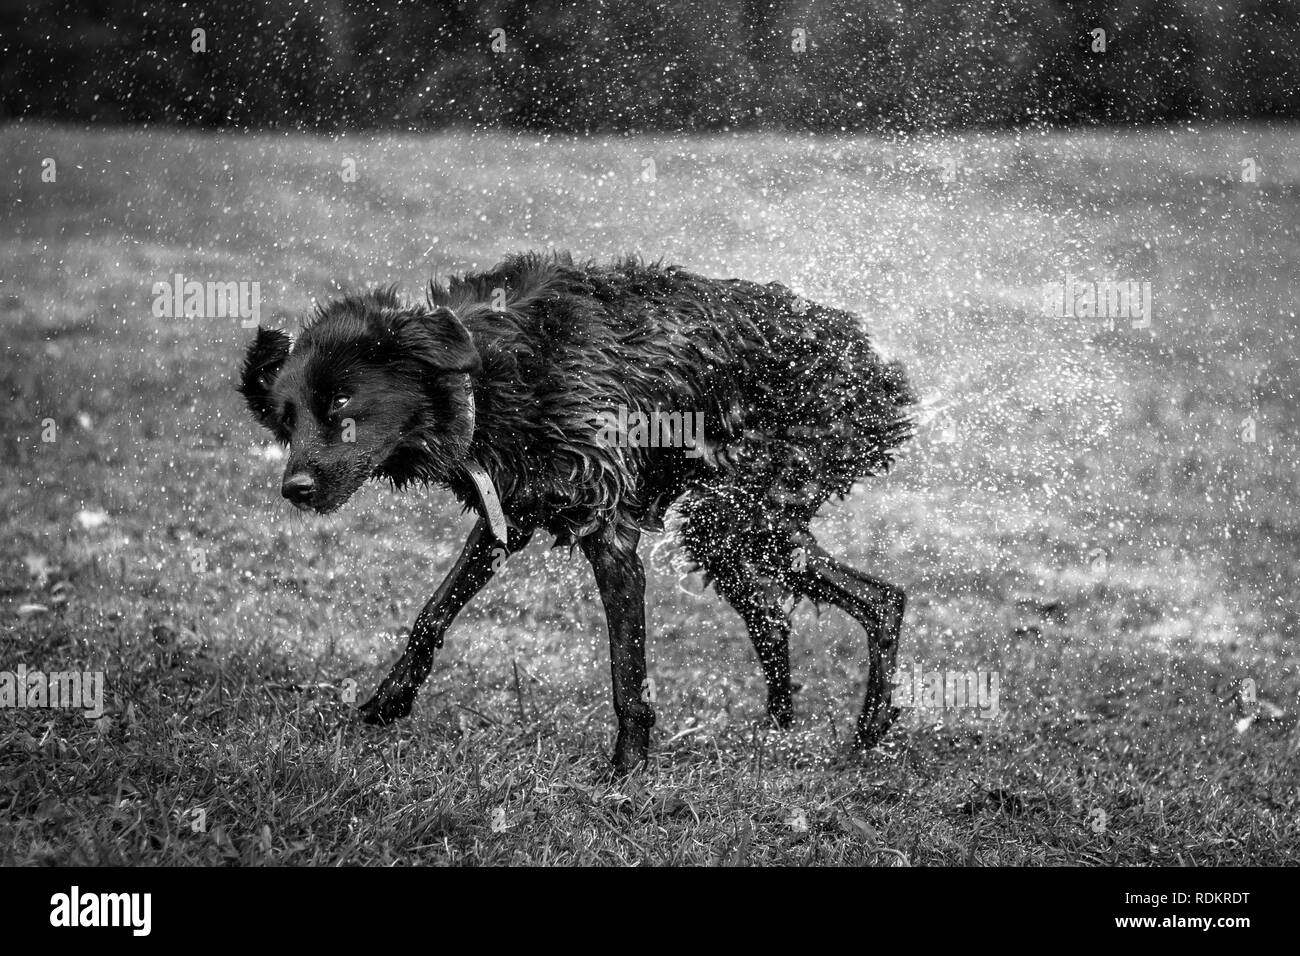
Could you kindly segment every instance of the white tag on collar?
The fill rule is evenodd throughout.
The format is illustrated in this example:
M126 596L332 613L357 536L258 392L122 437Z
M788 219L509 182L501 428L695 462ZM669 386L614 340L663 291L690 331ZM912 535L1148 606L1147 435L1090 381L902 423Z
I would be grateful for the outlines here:
M484 468L476 462L470 461L462 467L471 480L477 493L481 512L486 519L493 535L504 545L508 539L508 526L498 494L490 477Z

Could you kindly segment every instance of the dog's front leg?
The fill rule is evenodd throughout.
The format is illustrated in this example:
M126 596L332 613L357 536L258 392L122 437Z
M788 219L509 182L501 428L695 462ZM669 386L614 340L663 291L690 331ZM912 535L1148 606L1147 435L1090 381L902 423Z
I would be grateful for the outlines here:
M647 761L650 729L655 721L654 711L643 695L646 678L645 642L645 579L644 570L636 551L639 533L633 533L613 541L597 539L594 535L582 539L582 549L592 565L606 613L609 635L614 704L619 726L614 758L615 769L622 774Z
M531 532L510 528L508 545L504 546L490 534L486 520L480 518L474 526L454 567L418 616L412 628L406 649L370 700L360 708L361 717L367 723L386 724L409 715L419 688L430 672L435 653L442 645L445 633L459 611L492 577L506 556L523 548L531 537Z

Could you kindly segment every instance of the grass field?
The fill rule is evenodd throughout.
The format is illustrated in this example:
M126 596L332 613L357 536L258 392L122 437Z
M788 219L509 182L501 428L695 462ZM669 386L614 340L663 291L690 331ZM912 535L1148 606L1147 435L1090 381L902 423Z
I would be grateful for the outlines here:
M67 711L0 711L0 863L1234 864L1298 862L1297 608L1297 277L1300 273L1300 128L979 135L898 142L767 137L580 139L452 135L324 138L0 128L0 394L0 669L104 670L109 713L98 722ZM883 350L905 361L925 401L923 425L896 470L819 518L822 543L909 591L901 660L924 669L997 672L1001 717L912 709L879 750L856 762L842 755L864 678L864 635L845 617L802 605L796 616L797 727L782 735L762 728L762 677L740 621L651 541L650 663L659 698L652 767L621 782L607 771L613 729L603 615L583 559L535 542L460 617L409 722L379 731L346 720L401 648L406 627L450 564L470 523L440 490L400 497L370 486L336 517L301 519L278 498L279 462L232 391L247 332L233 319L154 319L151 285L172 276L261 282L264 322L289 320L341 286L396 281L412 295L432 276L490 265L504 252L552 246L599 258L633 250L708 274L783 281L809 297L860 312ZM1149 329L1044 314L1040 287L1067 275L1151 281L1156 312ZM41 181L44 158L56 160L57 181Z

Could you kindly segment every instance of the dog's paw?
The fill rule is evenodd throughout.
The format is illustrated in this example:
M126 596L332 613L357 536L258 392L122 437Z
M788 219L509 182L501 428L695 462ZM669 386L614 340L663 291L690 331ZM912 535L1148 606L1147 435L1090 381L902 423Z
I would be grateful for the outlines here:
M763 730L771 731L779 733L783 733L789 731L793 725L793 716L789 714L776 714L768 713L758 721L758 727Z
M621 732L618 737L612 762L615 776L626 776L647 765L649 749L648 728L636 728L631 733Z
M616 780L630 776L646 767L648 760L648 755L633 756L629 755L616 756L610 762L612 777Z
M877 746L901 714L900 708L885 705L874 709L870 714L864 715L867 719L860 721L855 734L852 745L853 749L859 752L866 752Z
M769 703L765 717L762 724L771 729L784 731L791 728L794 718L793 707L787 703Z
M409 716L412 709L412 701L406 697L381 693L377 694L357 709L362 722L372 725L384 726Z

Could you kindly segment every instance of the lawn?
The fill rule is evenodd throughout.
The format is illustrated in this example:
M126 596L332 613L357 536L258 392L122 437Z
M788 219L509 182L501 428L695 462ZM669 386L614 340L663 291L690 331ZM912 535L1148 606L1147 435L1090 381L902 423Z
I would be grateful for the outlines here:
M1300 863L1295 582L1299 576L1297 287L1300 270L1300 127L980 134L898 140L772 136L636 137L224 135L12 125L0 129L0 392L0 669L104 671L107 714L96 722L69 711L0 710L0 863L1130 865ZM459 618L409 721L381 731L348 720L403 646L405 628L451 564L470 522L439 489L400 496L372 485L335 517L302 519L278 497L281 463L232 390L247 331L234 319L153 317L152 283L173 277L260 282L263 321L288 324L337 289L395 281L412 296L432 277L490 265L508 251L556 247L599 259L633 250L707 274L782 281L808 297L860 313L883 351L904 361L924 401L918 434L895 470L818 518L822 543L909 592L900 661L925 673L977 670L999 678L999 714L913 707L877 751L855 760L843 752L865 677L864 634L838 611L796 611L796 728L783 734L763 728L762 675L739 618L673 565L671 541L650 539L650 666L659 699L651 767L627 780L608 772L613 726L603 614L582 557L534 541ZM1048 314L1041 287L1066 276L1151 282L1151 326Z

